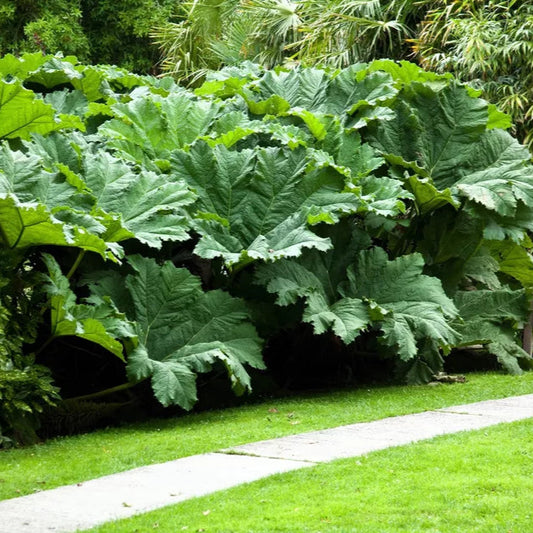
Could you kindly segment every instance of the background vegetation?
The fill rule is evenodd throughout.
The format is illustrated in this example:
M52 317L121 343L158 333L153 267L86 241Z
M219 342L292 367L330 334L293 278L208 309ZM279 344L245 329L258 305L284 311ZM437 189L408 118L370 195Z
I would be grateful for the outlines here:
M40 51L45 54L61 51L66 55L75 55L81 60L102 63L116 64L137 72L150 72L156 70L159 57L158 50L150 46L149 32L152 28L175 19L181 10L181 2L172 0L0 0L0 54L31 52Z

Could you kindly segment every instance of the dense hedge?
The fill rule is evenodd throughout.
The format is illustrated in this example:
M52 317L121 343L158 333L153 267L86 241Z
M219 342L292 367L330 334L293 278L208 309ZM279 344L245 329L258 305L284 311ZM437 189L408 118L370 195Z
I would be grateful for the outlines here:
M533 228L533 173L528 150L507 133L509 118L451 77L428 73L407 62L377 61L340 70L305 68L266 71L253 64L211 73L207 82L194 92L180 87L173 80L136 75L115 67L79 65L75 59L34 54L19 58L9 55L0 60L0 429L6 439L30 440L40 413L57 401L58 386L63 398L98 398L107 393L132 395L145 403L148 391L163 405L190 409L197 403L199 376L224 376L238 395L253 388L252 377L266 365L289 368L293 378L343 375L349 383L357 382L362 357L374 363L382 379L423 383L440 371L450 350L480 344L508 370L517 374L532 361L519 345L518 332L529 316L528 293L533 286L530 232Z

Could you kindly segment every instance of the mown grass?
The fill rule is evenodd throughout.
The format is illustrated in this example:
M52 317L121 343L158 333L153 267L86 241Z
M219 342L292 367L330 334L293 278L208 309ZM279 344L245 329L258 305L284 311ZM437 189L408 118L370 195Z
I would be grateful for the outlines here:
M357 422L372 420L487 399L533 393L533 372L518 376L511 376L498 373L469 374L467 383L439 386L379 387L269 399L262 402L229 409L205 412L172 419L162 419L103 430L89 434L54 439L37 446L0 452L0 499L6 499L66 484L74 483L147 464L156 463L254 441Z
M402 447L388 449L361 457L343 460L272 477L121 521L109 523L89 531L100 533L138 533L156 530L160 533L191 532L271 533L276 532L325 532L396 533L400 532L465 533L525 533L533 531L533 420L501 425L478 431L445 436Z

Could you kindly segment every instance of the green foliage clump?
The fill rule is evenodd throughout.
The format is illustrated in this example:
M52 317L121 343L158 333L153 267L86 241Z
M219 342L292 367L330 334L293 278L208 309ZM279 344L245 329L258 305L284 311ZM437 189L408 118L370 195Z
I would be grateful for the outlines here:
M528 294L533 284L530 232L533 228L533 174L528 151L504 130L509 118L448 75L429 74L411 63L386 60L357 64L342 70L307 68L265 70L252 63L215 72L193 93L166 79L135 75L114 67L79 65L74 58L34 54L18 59L10 55L0 60L0 86L6 95L15 90L20 103L19 113L8 112L13 99L0 97L0 116L5 112L6 122L0 154L0 247L13 266L5 275L9 284L40 288L22 294L40 299L33 316L35 333L22 349L50 367L75 394L87 399L149 383L160 404L191 409L198 399L198 374L226 375L237 395L251 390L250 368L263 369L262 343L289 334L297 339L304 328L356 361L364 353L378 363L386 359L400 380L423 383L443 368L443 357L456 348L482 344L510 372L519 373L532 359L516 342L529 313ZM93 383L74 382L56 359L66 345L87 355L95 368L102 352L123 371L105 390L101 373ZM25 316L11 299L3 303L11 316ZM323 370L332 351L317 355Z
M491 0L448 0L444 2L429 0L348 1L340 0L322 0L314 2L283 0L200 0L184 6L183 20L169 20L155 27L152 33L156 44L161 48L163 70L190 84L202 79L208 70L249 60L270 68L280 65L319 65L342 69L354 63L381 58L417 60L425 69L447 72L483 91L484 97L496 104L512 117L516 136L531 148L533 111L532 107L533 9L530 2Z
M358 62L384 57L401 59L407 57L410 49L403 42L413 34L413 29L424 10L417 3L394 0L386 2L373 1L369 2L330 0L307 2L288 0L202 0L183 5L183 20L177 21L170 20L153 30L154 42L161 47L163 59L162 68L184 80L193 81L203 76L208 69L214 69L248 60L257 62L268 68L281 64L328 65L339 68Z
M159 60L159 54L156 48L151 45L149 34L152 29L176 18L181 12L181 1L171 0L80 0L83 13L82 29L89 43L90 59L93 63L102 63L115 64L127 69L137 72L146 73L154 71Z
M76 55L79 59L96 63L116 64L138 72L148 72L154 69L158 59L158 51L150 45L149 33L152 28L176 17L180 9L180 3L172 0L122 0L118 1L94 0L0 0L0 55L11 53L18 54L39 51L44 54L62 52L67 55Z
M60 51L70 54L78 55L81 59L87 59L89 55L89 42L82 28L82 19L83 15L80 0L1 0L0 5L0 54L40 51L44 53Z
M15 275L11 269L13 265L6 262L4 255L0 280L0 448L19 442L26 444L34 443L37 439L36 430L39 426L39 416L47 406L52 406L59 397L57 388L53 385L49 369L35 363L33 354L24 351L24 344L34 344L39 315L35 307L34 286L25 286L33 276L23 275L19 269ZM23 269L29 266L24 264Z

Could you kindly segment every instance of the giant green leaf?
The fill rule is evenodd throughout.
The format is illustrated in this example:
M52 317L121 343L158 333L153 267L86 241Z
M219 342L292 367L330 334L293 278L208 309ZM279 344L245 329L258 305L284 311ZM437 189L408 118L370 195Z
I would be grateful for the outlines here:
M328 128L327 134L321 145L321 150L327 153L333 167L346 176L347 180L347 189L359 195L362 204L358 212L373 213L380 216L393 218L406 211L405 199L413 197L412 193L408 191L400 180L382 175L377 176L385 161L370 144L362 142L361 137L358 133L346 131L338 121L333 121Z
M29 73L36 70L48 60L48 57L39 52L33 53L25 53L22 57L18 57L12 54L7 54L0 58L0 78L17 78L20 80L25 80Z
M56 173L46 170L41 163L41 158L35 154L12 151L5 145L0 150L0 226L5 246L10 248L43 245L73 246L96 252L105 257L113 257L108 251L108 245L102 237L105 228L100 219L93 217L89 212L93 201L86 193L80 193L78 189Z
M357 185L349 190L359 191L362 202L362 207L360 211L371 213L383 217L394 218L406 211L406 206L403 199L412 198L412 194L405 190L401 181L388 177L383 177L367 176L359 180Z
M38 133L43 134L66 127L78 127L82 124L78 121L72 121L67 115L63 118L57 117L54 108L39 98L31 91L24 88L20 82L15 80L8 82L0 80L0 139L10 139L17 138L28 139L31 133Z
M122 100L121 96L125 93L130 94L134 88L150 85L155 85L153 78L132 73L118 67L110 65L76 65L75 69L81 76L71 76L70 83L75 89L83 93L89 102L107 101L109 99L115 101Z
M449 204L455 207L459 207L459 201L454 199L450 189L445 189L440 191L433 185L432 180L414 175L409 177L408 184L413 193L417 210L422 216L439 208Z
M391 75L398 87L411 84L414 82L425 82L434 88L440 88L453 79L452 75L448 73L444 74L439 74L425 70L417 65L406 61L394 61L386 59L372 61L368 66L369 72L382 71Z
M328 77L325 71L320 69L307 68L281 72L268 71L261 77L260 81L254 84L254 89L258 94L257 99L264 100L275 96L280 97L287 102L292 108L297 107L303 108L311 112L320 111L325 100L329 81ZM286 111L285 108L279 111Z
M268 291L278 295L277 302L281 305L293 304L299 298L304 298L306 302L303 319L313 324L316 333L322 333L330 328L346 343L353 341L361 332L372 324L383 332L382 342L398 351L400 358L406 361L416 358L420 346L428 340L432 342L436 351L440 347L447 349L458 340L458 335L448 322L458 314L454 304L445 294L439 280L422 274L424 263L422 257L418 254L403 256L389 262L383 249L360 250L366 245L356 231L347 247L343 247L339 235L333 236L334 249L324 254L313 251L306 252L299 260L287 260L261 266L256 273L258 282L266 286ZM348 262L355 263L348 267Z
M312 293L307 297L306 306L304 311L303 320L312 324L316 334L321 334L331 329L344 343L348 344L355 340L363 330L365 330L371 321L367 306L361 299L355 298L343 298L335 302L328 306L321 294L317 293Z
M454 189L460 194L485 209L503 217L513 218L517 211L518 201L522 203L533 211L533 169L530 164L530 155L527 149L521 145L506 132L502 130L492 130L485 133L476 144L476 149L463 171L463 175L454 183Z
M398 350L399 357L404 360L413 359L417 354L417 343L426 339L433 340L439 347L448 348L457 341L458 335L450 325L450 319L457 315L457 311L452 301L446 296L438 279L422 274L424 263L422 256L417 253L398 257L393 261L388 260L386 252L378 247L360 253L356 264L348 270L348 282L342 288L343 297L358 298L373 302L386 311L380 323L380 327L383 332L383 342L389 346Z
M64 57L60 54L52 55L44 55L39 52L34 53L25 53L21 57L17 57L11 54L6 55L0 59L0 77L7 78L15 78L21 81L31 82L34 85L39 85L46 89L51 89L58 85L68 84L71 80L82 78L82 74L74 68L77 61L74 56L70 56Z
M107 122L100 128L99 133L110 138L110 144L118 149L129 159L147 164L154 160L168 158L169 152L193 142L198 137L207 133L209 127L219 112L219 104L196 99L183 91L171 94L165 98L158 95L140 94L127 103L117 103L111 107L117 117Z
M440 90L434 90L426 84L413 83L404 87L391 107L396 113L394 120L371 122L368 127L372 144L386 156L394 156L391 160L397 163L423 170L426 176L432 178L441 190L448 187L458 180L462 168L468 164L473 152L473 147L479 140L485 129L488 119L487 103L482 100L470 97L465 89L458 85L450 85Z
M525 246L517 244L511 241L493 241L488 243L489 250L496 261L500 271L517 280L526 288L533 288L533 258L530 252Z
M282 124L273 117L265 117L262 121L251 118L241 110L234 111L228 110L228 112L223 114L214 121L210 132L207 136L200 137L212 146L223 143L227 148L229 148L250 137L254 139L258 139L260 135L266 134L265 137L278 142L291 148L299 146L306 146L310 137L309 133L303 129L291 124Z
M87 113L89 106L88 100L81 91L70 91L66 89L62 91L55 91L46 95L44 101L48 104L52 105L55 110L60 114L76 115L77 116L82 117Z
M483 239L483 223L477 218L471 216L463 210L458 212L449 205L432 212L423 217L419 217L416 221L418 231L416 245L416 250L424 255L426 263L426 273L436 276L441 280L446 291L450 294L454 292L465 277L468 261L475 255L482 245Z
M323 106L324 112L341 115L345 113L353 115L360 109L371 107L377 107L386 103L394 98L398 91L392 84L392 79L389 74L382 72L370 72L361 69L361 65L354 65L343 70L333 78L328 90L328 97Z
M502 285L497 275L500 268L498 261L492 256L488 248L484 246L482 246L465 262L464 273L465 277L481 283L490 289L500 289Z
M183 209L194 201L195 197L183 182L178 180L169 180L167 176L147 171L135 173L130 166L105 152L88 153L84 159L82 177L90 192L96 199L95 208L102 209L107 213L119 216L120 224L111 224L104 237L109 241L120 241L126 238L133 237L150 246L160 248L163 241L180 241L188 239L189 222Z
M26 78L26 82L43 86L46 89L51 89L57 86L70 83L74 80L80 79L84 76L74 66L76 61L74 57L62 58L58 56L48 56L46 61L36 69L30 72Z
M312 324L317 335L330 329L347 344L353 341L370 322L367 306L360 298L347 298L339 299L338 287L346 278L346 270L355 259L359 251L369 245L369 240L367 235L346 220L334 227L322 232L332 239L333 247L325 253L314 250L307 250L296 260L285 259L274 263L259 266L256 272L256 282L265 286L269 292L277 295L276 303L283 306L296 303L299 298L304 298L306 303L303 316L303 320Z
M55 217L44 205L37 202L21 202L13 195L0 193L0 235L5 246L9 248L51 245L75 247L95 252L105 257L110 257L107 243L96 235L89 233L83 228L66 223Z
M80 191L82 191L87 188L84 183L75 178L72 182L68 179L74 178L73 174L80 174L82 170L82 162L83 154L90 149L90 144L85 136L78 132L73 132L69 134L55 132L45 136L39 135L33 135L31 142L24 142L25 152L28 156L37 156L40 160L40 165L47 171L51 172L58 171L62 172L69 183ZM64 172L68 169L71 172Z
M371 242L369 236L348 219L344 219L335 226L318 228L317 232L323 237L331 239L332 247L325 253L315 250L305 250L298 260L283 260L273 263L261 265L257 268L255 277L258 283L266 286L269 292L277 295L276 303L283 306L295 303L299 297L307 296L313 292L320 292L326 302L330 304L336 301L339 296L338 286L347 279L346 275L347 269L356 259L359 252L369 246Z
M470 215L483 221L485 238L492 240L510 238L519 243L531 226L530 222L533 206L533 171L529 163L529 152L507 133L498 129L487 130L488 114L486 103L470 96L466 89L457 85L436 89L420 84L414 84L401 90L393 107L397 117L391 121L374 123L369 126L371 141L391 164L402 166L419 174L410 178L410 185L422 214L439 208L448 203L452 205L465 204Z
M321 69L310 68L287 71L268 71L256 82L238 92L244 96L253 114L298 115L309 125L314 123L312 117L318 114L339 115L343 124L349 119L346 114L353 115L360 109L368 107L376 107L390 100L396 95L397 91L392 85L392 79L389 74L382 72L368 72L365 64L357 64L332 75Z
M50 209L65 207L83 209L91 205L91 200L86 194L79 194L79 190L58 174L52 166L43 165L42 156L38 153L32 153L31 149L27 152L10 150L8 145L4 144L0 149L0 192L17 194L18 199L25 201L36 201L45 205Z
M254 150L230 151L220 144L212 148L200 141L188 151L175 151L172 157L172 173L185 180L198 194L199 199L197 204L198 230L202 237L195 252L205 258L222 257L228 266L245 263L255 259L276 259L286 256L298 256L304 248L318 248L325 251L329 246L328 240L317 236L306 227L305 217L309 215L313 221L335 222L342 215L356 212L361 204L357 195L350 192L344 192L344 176L330 167L316 168L314 157L303 148L292 150L276 148L262 148Z
M128 375L133 382L150 378L155 395L163 405L177 404L186 409L190 409L196 401L195 377L197 373L209 371L216 360L225 366L235 391L239 393L250 388L250 382L244 364L262 369L261 342L249 320L244 302L221 291L202 292L200 280L185 269L176 268L169 261L160 266L154 260L133 255L129 261L135 272L125 279L133 306L125 309L130 319L135 321L139 344L128 356ZM119 308L124 301L124 297L120 295L118 304ZM102 287L94 290L98 294L105 292Z
M49 273L45 278L44 288L50 298L51 339L66 336L75 336L98 344L118 357L123 360L123 348L119 339L134 338L135 334L132 325L126 318L111 302L100 299L96 302L81 304L77 303L76 295L71 289L69 280L62 273L60 267L54 257L48 254L42 254Z
M484 344L489 353L495 354L500 363L511 373L520 374L521 370L517 360L522 359L531 360L531 356L518 345L518 331L527 320L529 313L529 303L524 290L518 290L500 289L502 290L460 291L453 297L462 319L453 324L461 335L460 346L467 346L477 344Z
M26 143L27 154L5 151L3 158L0 152L0 184L2 179L1 172L10 177L11 189L20 198L35 199L49 207L58 219L84 228L109 242L119 242L134 237L152 247L159 248L164 240L180 241L188 238L189 221L183 208L196 199L183 181L171 179L164 175L146 171L136 172L132 166L102 150L101 145L87 142L78 136L52 135L47 137L36 137L33 143Z

